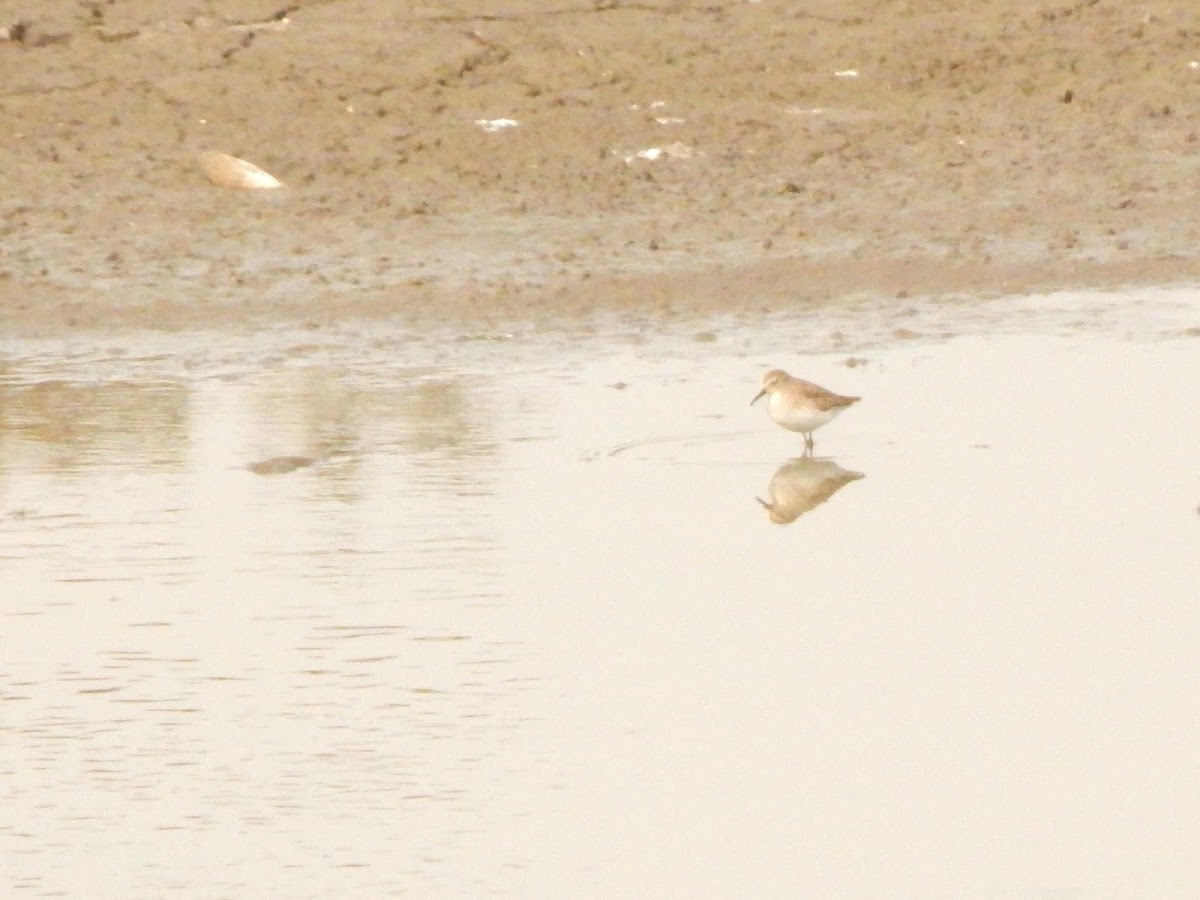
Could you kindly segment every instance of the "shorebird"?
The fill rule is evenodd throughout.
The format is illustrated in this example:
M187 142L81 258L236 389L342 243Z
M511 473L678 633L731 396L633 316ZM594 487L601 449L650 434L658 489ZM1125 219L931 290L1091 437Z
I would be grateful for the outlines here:
M837 417L841 412L862 398L839 395L815 384L792 376L782 370L774 369L763 376L761 389L751 402L751 406L764 396L768 396L768 411L771 419L784 428L803 434L805 439L805 448L811 451L813 444L812 432Z

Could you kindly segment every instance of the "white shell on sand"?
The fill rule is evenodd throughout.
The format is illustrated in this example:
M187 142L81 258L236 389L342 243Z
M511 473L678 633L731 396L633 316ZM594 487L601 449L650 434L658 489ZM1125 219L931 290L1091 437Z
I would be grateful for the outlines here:
M223 153L213 152L203 152L198 157L199 165L211 182L222 187L242 189L271 189L284 187L282 183L272 175L249 162Z

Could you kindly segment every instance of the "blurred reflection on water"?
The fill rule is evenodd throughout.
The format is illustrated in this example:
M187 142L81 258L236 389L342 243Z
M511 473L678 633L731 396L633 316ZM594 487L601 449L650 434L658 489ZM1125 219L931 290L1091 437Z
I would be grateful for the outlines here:
M180 381L75 383L51 379L26 384L11 384L0 380L0 438L11 467L24 462L34 467L70 473L86 467L124 465L132 457L143 467L179 468L186 452L188 390Z
M843 469L832 460L803 456L786 462L773 474L767 488L767 499L757 498L775 524L789 524L828 500L843 487L853 481L863 478L864 474Z
M23 862L11 887L81 896L148 896L181 885L205 884L243 896L266 882L286 895L342 893L344 870L401 853L418 867L495 824L482 815L492 797L519 815L526 783L543 784L544 775L526 766L539 755L526 698L537 684L529 650L511 618L488 611L505 593L489 500L502 473L492 418L467 412L461 376L446 371L391 374L385 384L328 366L235 378L40 379L33 363L0 384L0 560L5 574L3 696L17 723L0 740L11 764L0 788L12 824L0 837ZM93 853L111 860L110 840L127 840L147 849L136 866L78 866L76 828L86 828ZM312 455L315 466L270 480L243 468L257 458L290 453ZM272 872L302 868L318 857L329 864L327 880L310 872L293 883ZM402 877L436 891L438 881L429 871ZM504 859L503 840L481 857Z

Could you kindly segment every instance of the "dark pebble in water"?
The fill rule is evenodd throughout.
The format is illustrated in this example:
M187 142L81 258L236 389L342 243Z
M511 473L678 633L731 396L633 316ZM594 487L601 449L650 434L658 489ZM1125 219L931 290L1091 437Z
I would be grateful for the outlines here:
M315 460L307 457L293 456L280 456L249 464L245 467L252 473L260 475L269 475L284 474L313 465Z

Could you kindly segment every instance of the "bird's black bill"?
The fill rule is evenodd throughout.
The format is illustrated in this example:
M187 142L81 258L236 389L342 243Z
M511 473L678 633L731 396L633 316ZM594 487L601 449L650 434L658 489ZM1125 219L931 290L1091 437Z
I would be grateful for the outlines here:
M766 394L766 389L763 389L750 401L750 405L754 405L758 400Z

